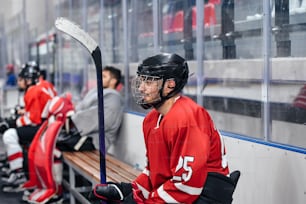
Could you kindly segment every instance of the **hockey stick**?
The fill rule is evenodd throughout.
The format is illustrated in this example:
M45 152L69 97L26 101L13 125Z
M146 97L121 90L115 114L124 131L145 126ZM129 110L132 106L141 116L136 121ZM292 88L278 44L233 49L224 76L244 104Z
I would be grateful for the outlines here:
M99 46L93 38L76 24L65 18L61 17L56 19L55 24L56 28L72 37L82 44L89 52L91 55L95 64L96 70L97 83L98 93L98 104L99 126L99 132L100 154L100 175L101 183L106 183L106 177L105 154L105 145L104 122L104 108L102 80L102 62L101 51Z

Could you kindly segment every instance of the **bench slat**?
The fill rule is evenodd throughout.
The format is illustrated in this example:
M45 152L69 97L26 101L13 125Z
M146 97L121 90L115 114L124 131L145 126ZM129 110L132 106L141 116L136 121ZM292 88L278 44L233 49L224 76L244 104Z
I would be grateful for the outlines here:
M107 177L109 177L110 178L106 180L109 181L116 181L129 182L135 179L136 176L133 174L131 174L129 170L131 167L128 169L124 169L124 170L113 164L107 160L106 161L106 169ZM99 160L98 152L83 152L83 154L81 155L86 162L90 162L90 165L98 166L100 165Z
M129 182L135 179L140 173L139 171L135 171L131 166L125 165L119 165L118 162L114 162L116 159L108 155L106 155L106 168L108 168L115 173L119 174L123 179L122 182L128 181ZM99 163L100 159L99 155L99 152L84 152L84 154L85 154L91 158L93 162L95 162ZM120 161L121 164L126 164L124 163L123 163Z
M106 167L108 167L111 169L112 169L119 174L124 175L127 179L132 180L134 180L140 173L141 172L133 168L127 164L117 160L116 158L107 154L106 157ZM84 152L85 156L86 155L95 162L99 163L100 160L99 153L98 151L91 151L89 152Z
M93 184L91 185L97 184L95 183L100 183L100 154L98 150L93 151L71 152L63 152L64 162L68 165L70 170L71 176L69 176L69 183L64 179L63 183L66 189L70 190L72 197L72 203L75 203L74 198L78 199L81 203L88 203L87 198L80 194L78 189L75 185L75 172L76 172L85 178ZM135 169L131 166L123 162L118 160L114 157L107 154L105 159L106 165L106 180L114 182L130 182L134 180L141 172Z
M100 182L100 168L99 163L95 162L93 162L88 156L87 158L85 154L76 154L69 153L65 154L65 159L67 160L75 166L81 169L82 173L88 175L89 177L93 177L97 184L98 183ZM116 182L122 180L120 179L124 179L119 175L117 175L113 173L112 169L107 168L106 171L108 180Z
M76 157L73 155L69 154L65 154L65 158L69 163L74 165L74 166L78 168L82 171L86 173L89 177L93 177L96 181L96 178L99 178L100 174L100 170L96 168L97 167L91 165L86 162L83 161L81 157Z
M64 152L63 154L66 161L81 169L82 173L86 174L87 176L92 177L98 183L100 180L100 162L99 151L98 150L94 151L74 152ZM106 155L106 167L107 181L120 182L130 182L136 178L140 173L140 171L138 171L127 164L120 161L110 155Z
M131 174L133 174L135 178L141 173L139 170L137 170L129 165L118 160L114 157L110 155L106 155L106 160L107 162L115 164L119 169L124 169L128 170Z

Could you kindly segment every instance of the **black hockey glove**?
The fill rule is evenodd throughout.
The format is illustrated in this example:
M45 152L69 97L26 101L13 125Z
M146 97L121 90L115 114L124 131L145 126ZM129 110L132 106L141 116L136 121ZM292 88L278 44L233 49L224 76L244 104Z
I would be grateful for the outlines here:
M16 105L15 108L14 108L10 110L11 116L11 118L15 119L21 116L23 114L19 114L20 109L21 110L25 108L24 107L19 105Z
M9 127L9 123L8 125L7 121L1 118L0 119L0 133L3 134Z
M16 128L16 119L11 117L10 118L6 118L5 120L7 123L10 129L11 128Z
M119 183L107 182L107 184L97 184L94 188L91 194L90 193L89 198L90 200L94 200L101 199L99 200L111 201L107 203L118 202L122 202L125 198L127 196L132 193L132 185L129 183L122 183L124 182Z

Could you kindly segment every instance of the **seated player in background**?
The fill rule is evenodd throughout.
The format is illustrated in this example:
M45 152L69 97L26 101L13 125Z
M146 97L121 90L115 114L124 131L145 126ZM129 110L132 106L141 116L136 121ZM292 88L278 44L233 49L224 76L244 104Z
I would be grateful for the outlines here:
M104 121L105 143L106 151L116 140L118 135L118 131L121 125L122 120L123 116L123 99L120 93L117 89L120 84L121 76L121 71L115 67L109 66L105 66L102 71L103 83L104 114ZM98 111L98 107L97 88L92 88L76 106L75 110L76 110L75 114L71 116L72 121L82 136L92 136L95 148L99 148L99 136Z
M3 177L4 184L2 186L2 190L5 192L11 192L16 190L20 184L26 181L26 177L25 173L28 169L24 169L23 162L24 162L23 151L23 147L27 148L30 144L36 133L43 121L43 113L47 112L48 104L52 97L51 95L40 86L37 85L39 76L40 75L39 70L33 63L26 63L23 67L18 76L18 84L19 88L24 90L24 109L19 112L19 117L16 119L2 119L0 126L0 131L3 135L3 141L5 148L9 165L9 173L8 177Z
M7 64L6 67L6 83L4 83L8 86L16 86L17 81L15 73L15 68L13 64Z

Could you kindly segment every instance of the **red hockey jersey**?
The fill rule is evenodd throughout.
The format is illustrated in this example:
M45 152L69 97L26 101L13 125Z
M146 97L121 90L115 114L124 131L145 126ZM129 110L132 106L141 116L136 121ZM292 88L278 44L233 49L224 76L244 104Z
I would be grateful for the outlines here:
M47 109L46 107L49 101L52 97L45 91L44 91L42 87L37 85L35 85L29 87L24 96L25 112L22 116L17 119L16 122L17 127L29 125L37 125L41 123L42 122L43 112Z
M200 195L204 186L208 172L217 172L226 175L230 174L227 164L224 144L221 136L215 127L211 118L205 109L196 104L195 102L185 96L181 96L175 103L167 114L163 118L154 108L145 118L143 124L143 129L146 148L146 153L148 164L140 176L136 178L135 183L139 189L142 195L145 199L144 203L193 203Z
M51 83L48 81L41 78L39 78L39 82L36 84L41 87L43 92L50 95L51 99L52 98L55 96L57 96L57 92L55 88L52 83ZM46 104L44 109L41 115L42 118L48 118L49 114L48 109L48 104Z
M41 78L40 78L38 83L36 84L38 85L45 89L45 91L47 91L50 95L52 98L57 95L57 92L55 88L52 83L51 83L48 81Z

